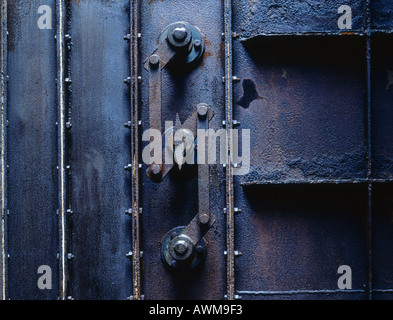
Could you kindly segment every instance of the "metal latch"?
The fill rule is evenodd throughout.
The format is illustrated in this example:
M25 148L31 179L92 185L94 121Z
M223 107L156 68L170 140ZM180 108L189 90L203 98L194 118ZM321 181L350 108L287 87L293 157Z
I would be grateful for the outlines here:
M168 66L171 61L187 66L191 66L200 60L203 56L205 49L204 37L199 29L186 22L176 22L165 28L160 37L158 48L144 61L144 67L149 73L149 114L150 128L155 129L162 133L162 70ZM209 186L209 164L199 164L198 169L198 213L187 227L177 227L168 232L163 241L161 253L164 264L172 270L190 270L194 269L203 262L206 254L206 243L203 237L216 221L216 216L210 213ZM208 130L210 121L214 115L213 111L207 104L201 103L183 124L177 119L173 132L182 131L185 139L189 136L197 137L198 128ZM173 167L173 163L165 163L164 155L161 163L152 163L147 171L147 175L153 182L161 182L167 175ZM177 144L173 139L168 143L164 138L165 144L162 148L169 148L173 154L176 164L181 156L176 154ZM195 141L191 141L193 149ZM167 151L164 149L163 155Z

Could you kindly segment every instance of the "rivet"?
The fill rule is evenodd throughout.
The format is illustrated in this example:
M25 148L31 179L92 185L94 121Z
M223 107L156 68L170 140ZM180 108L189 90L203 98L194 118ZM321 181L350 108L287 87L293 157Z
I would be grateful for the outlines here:
M237 214L241 213L242 211L242 210L238 208L234 208L234 212Z
M241 123L237 120L233 120L233 125L234 127L239 126L240 126Z
M154 68L158 67L160 61L160 57L158 55L154 54L150 56L149 61L150 66L154 67Z

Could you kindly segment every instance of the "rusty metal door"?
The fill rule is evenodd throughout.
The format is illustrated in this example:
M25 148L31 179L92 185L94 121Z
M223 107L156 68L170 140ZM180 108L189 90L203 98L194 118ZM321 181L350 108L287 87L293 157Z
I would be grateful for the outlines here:
M147 299L393 299L393 181L392 98L393 93L392 0L323 1L253 0L113 0L1 0L1 111L0 120L1 142L1 299L76 299ZM214 152L219 159L223 145L225 162L200 163L202 129L220 141ZM159 132L161 161L146 162L144 155L152 155L150 132ZM175 160L185 155L176 151L179 145L194 155L184 165L166 160L167 153ZM352 275L344 288L339 285L343 265ZM180 132L180 140L175 141L175 132Z

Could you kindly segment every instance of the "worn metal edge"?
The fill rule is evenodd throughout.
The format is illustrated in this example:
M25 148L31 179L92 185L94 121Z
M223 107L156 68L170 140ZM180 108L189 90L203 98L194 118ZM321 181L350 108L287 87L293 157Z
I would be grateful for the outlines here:
M226 241L227 253L226 257L227 267L226 273L227 277L227 294L226 296L228 300L235 300L235 246L234 201L234 187L232 161L232 147L231 127L227 124L226 128L227 134L227 144L228 158L226 170L226 207L227 211L226 220ZM232 0L225 0L223 4L224 6L224 34L225 78L225 119L226 123L231 125L233 117L233 82L232 84L233 74L232 45L233 32L232 34Z
M1 287L0 300L7 300L8 283L7 264L7 175L7 114L7 38L8 34L7 27L7 0L2 0L1 7L1 26L2 30L0 36L1 40L0 49L0 100L1 116L0 120L1 142L1 164L0 183L1 219L1 251L0 255L1 263Z
M367 299L372 300L373 294L372 271L372 229L373 209L372 202L373 184L372 179L373 175L372 162L372 122L371 77L371 22L371 0L366 0L365 12L366 26L366 77L365 81L366 91L365 97L366 109L366 126L367 130L366 134L367 148L367 169L368 191L368 207L366 223L366 246L367 250L366 255L367 259L366 264L366 282Z
M56 0L57 34L56 32L57 48L57 94L58 116L58 198L59 208L58 217L59 239L59 300L66 300L68 291L68 269L67 264L66 213L66 190L67 186L66 179L66 112L65 85L65 18L66 20L65 4L64 0Z
M139 165L139 89L140 91L138 78L140 65L139 50L139 36L140 25L139 27L140 4L139 0L131 0L130 5L130 63L131 85L130 95L131 113L131 164L131 168L132 226L132 262L133 300L142 300L141 276L140 221L140 188Z

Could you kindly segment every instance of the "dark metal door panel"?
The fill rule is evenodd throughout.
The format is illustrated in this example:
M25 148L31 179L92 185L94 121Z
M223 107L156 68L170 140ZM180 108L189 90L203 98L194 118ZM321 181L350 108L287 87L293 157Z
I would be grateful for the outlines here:
M346 185L289 185L279 186L254 186L245 188L236 198L236 203L244 210L237 219L236 230L237 248L242 252L242 256L237 262L237 293L247 299L365 299L366 272L365 265L366 257L365 218L367 214L367 188L363 185L352 186ZM352 290L340 291L337 286L337 271L340 265L353 265Z
M235 86L235 116L244 128L248 128L252 131L251 152L251 168L249 173L242 178L245 184L284 183L308 180L312 181L342 179L347 180L366 179L365 144L365 131L364 80L365 76L364 43L363 39L338 37L320 39L310 36L293 38L287 37L266 38L234 44L235 55L234 70L242 85Z
M1 18L0 129L1 133L0 174L1 196L1 299L231 299L387 299L392 298L392 182L392 109L393 73L391 39L392 1L337 1L187 0L121 0L115 1L93 0L1 0ZM245 176L233 176L238 163L213 164L208 174L198 166L186 165L180 170L176 167L159 183L148 177L149 166L141 156L148 141L142 141L142 133L158 123L164 128L165 121L185 122L201 103L206 103L215 115L211 120L199 118L196 125L219 129L251 129L251 168ZM159 38L165 28L178 20L200 28L206 49L202 60L189 69L174 60L162 69L162 113L149 107L152 100L158 105L157 83L150 82L154 63L147 60L161 44ZM165 235L175 227L185 226L202 211L216 215L216 222L205 236L207 256L200 268L188 273L178 272L163 264L161 254ZM337 288L338 269L342 264L351 266L353 273L352 289L345 291ZM53 289L41 290L37 287L38 268L43 265L51 266ZM50 6L52 13L52 28L41 30L37 25L40 4ZM337 23L341 4L352 8L352 28L341 30ZM230 148L233 137L228 136L225 142Z
M233 1L234 13L234 25L239 34L244 38L250 38L262 35L277 34L314 34L318 33L323 34L339 34L348 32L353 33L363 33L365 24L366 1L360 0L353 1L349 0L338 1L332 0L314 0L300 1L282 0L278 1L274 0L261 1L255 0L237 0ZM337 28L338 8L344 5L349 5L353 11L352 27L350 31L342 31Z
M130 131L123 125L130 119L129 88L122 82L129 75L129 45L123 38L129 31L129 0L115 2L101 1L72 1L68 3L68 32L71 37L69 59L69 71L72 82L69 86L69 111L72 127L69 131L70 143L70 177L71 181L70 206L74 214L70 220L72 233L70 239L73 258L70 264L71 274L71 294L74 299L118 299L123 300L129 297L132 291L131 264L125 255L131 250L130 219L125 213L131 207L130 194L130 179L123 168L130 160Z
M372 25L373 29L374 29L390 33L392 31L393 23L393 15L392 0L372 0L371 3L372 21Z
M373 199L375 208L375 213L373 221L373 274L374 298L379 299L391 300L393 297L392 291L393 277L391 271L393 267L393 262L391 243L393 232L392 203L393 205L392 188L392 184L377 184L374 189Z
M58 203L57 197L58 189L57 129L56 84L57 71L56 56L52 53L56 52L55 31L41 32L37 27L37 17L31 12L36 11L39 5L54 5L54 1L9 1L8 6L8 74L9 78L8 89L8 155L7 162L9 167L7 176L8 182L8 252L9 256L8 267L8 297L12 299L57 299L59 295L57 275L58 233L57 217ZM40 290L37 285L38 276L37 272L40 265L47 265L53 269L53 290Z
M160 259L161 244L166 233L177 226L186 226L198 212L198 195L197 170L191 166L183 168L181 172L174 171L159 184L151 182L144 174L148 166L144 165L142 171L142 187L144 203L142 221L143 279L143 291L146 299L223 299L225 292L225 228L223 210L225 206L224 171L221 165L212 166L210 177L210 209L218 218L216 223L206 236L208 243L208 250L206 262L202 269L191 275L174 275L165 269ZM200 28L205 37L206 45L206 52L200 65L190 72L180 72L168 71L163 74L163 121L175 121L177 113L182 123L192 114L199 103L207 103L213 110L215 115L211 123L212 129L222 128L224 96L222 78L224 76L222 62L222 49L223 7L222 2L205 0L196 2L191 0L179 2L172 1L143 1L141 9L141 56L142 62L151 54L157 45L157 39L163 29L172 22L186 21ZM148 98L148 75L145 70L142 74L142 112L143 130L149 129Z
M374 49L372 59L372 98L373 111L372 115L373 131L373 174L376 179L390 179L393 174L393 136L392 131L393 111L391 107L391 102L393 98L393 63L391 59L393 52L393 46L391 45L392 35L387 35L378 34L373 36L373 43Z

